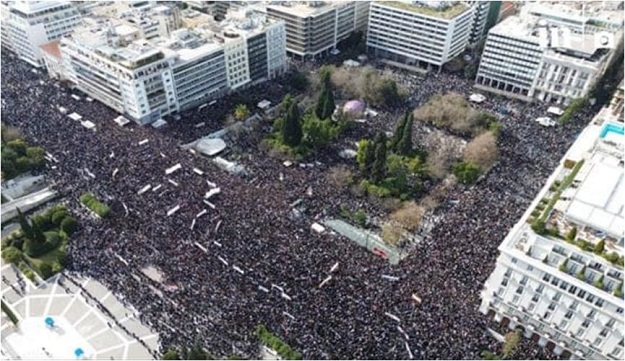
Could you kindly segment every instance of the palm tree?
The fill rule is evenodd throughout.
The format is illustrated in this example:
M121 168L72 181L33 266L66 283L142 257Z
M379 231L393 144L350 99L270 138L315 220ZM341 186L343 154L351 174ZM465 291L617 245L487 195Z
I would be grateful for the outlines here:
M235 109L234 114L235 118L238 120L242 120L246 119L249 115L249 110L246 104L238 104Z

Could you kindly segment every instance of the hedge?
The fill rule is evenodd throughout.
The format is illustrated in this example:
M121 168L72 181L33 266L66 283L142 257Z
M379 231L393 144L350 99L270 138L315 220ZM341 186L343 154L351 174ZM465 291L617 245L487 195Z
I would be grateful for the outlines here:
M85 193L79 197L80 201L87 207L92 211L102 218L106 218L110 213L110 208L105 204L101 202L91 193Z
M57 248L61 242L61 238L58 232L54 231L43 232L46 240L43 244L36 241L30 240L26 240L23 246L24 251L29 257L36 258L41 256Z
M8 306L3 299L1 302L1 308L2 310L8 317L14 325L17 325L19 321L17 317L13 312Z
M264 325L258 325L256 329L256 334L259 338L264 344L277 352L279 356L283 359L292 360L300 360L302 357L300 353L295 351L288 345L281 340L270 332L268 330Z

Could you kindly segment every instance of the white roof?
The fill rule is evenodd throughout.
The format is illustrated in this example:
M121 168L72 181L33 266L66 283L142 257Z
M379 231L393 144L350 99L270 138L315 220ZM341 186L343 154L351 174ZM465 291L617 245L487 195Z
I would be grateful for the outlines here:
M126 118L125 117L121 115L114 119L114 122L121 126L124 126L130 123L131 121Z
M81 125L88 129L95 129L96 125L93 122L89 121L85 121L81 122Z
M155 128L161 128L163 126L167 124L167 122L161 118L151 124L152 127Z
M613 157L598 153L589 160L591 163L583 166L577 178L582 180L573 198L566 211L566 216L578 222L583 223L617 237L622 237L625 226L624 216L625 194L625 182L622 168L610 161Z
M475 93L476 94L472 94L469 98L469 100L473 102L480 103L486 100L486 98L484 95Z
M82 116L74 112L67 116L69 117L69 118L73 120L78 121L82 119Z
M549 107L547 111L549 113L557 115L561 115L563 114L563 110L558 107L552 107L554 106L550 107Z
M223 151L226 147L226 143L220 138L215 138L213 139L209 138L205 138L196 143L195 147L198 151L208 156L213 156Z

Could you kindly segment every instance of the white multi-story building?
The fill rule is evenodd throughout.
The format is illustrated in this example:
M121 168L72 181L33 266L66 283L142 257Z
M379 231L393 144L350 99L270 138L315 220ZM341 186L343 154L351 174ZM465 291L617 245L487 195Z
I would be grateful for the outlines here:
M3 33L3 38L14 52L22 59L38 67L43 65L43 61L40 46L46 43L60 38L69 33L82 21L77 9L69 1L16 1L3 3L3 13L8 10L8 18L3 15L2 24L3 32L5 28L8 33Z
M367 35L367 49L376 55L393 61L409 65L425 67L435 66L440 69L444 64L461 54L467 47L473 28L474 13L476 6L479 2L471 3L443 1L431 2L401 1L373 1L370 8Z
M614 48L620 48L623 40L623 16L616 11L608 10L598 7L593 10L577 10L561 4L551 6L543 3L525 5L520 15L507 18L489 31L476 78L476 88L530 101L534 99L566 105L573 99L585 96L602 76L615 54Z
M126 116L142 124L152 123L162 117L216 98L228 92L249 84L273 78L286 70L285 30L283 22L268 21L264 15L254 14L239 19L231 18L219 24L214 23L193 29L184 28L173 31L169 37L159 36L149 40L145 38L145 29L115 20L107 20L100 18L85 18L85 25L60 41L61 64L55 64L54 46L46 47L46 62L55 68L49 70L49 74L56 74L61 68L61 76L73 83L81 90Z
M338 42L348 37L355 31L365 31L369 9L369 1L352 1L337 0L333 1L285 1L278 4L271 2L266 6L267 16L284 21L286 25L287 43L287 49L290 54L302 59L314 58L335 49Z
M480 311L512 329L519 329L528 337L566 357L581 359L623 359L624 326L623 319L623 248L625 181L623 165L623 123L602 122L603 112L581 134L525 214L500 245L496 268L486 282L481 295L482 301Z
M475 44L481 41L485 37L485 33L486 25L488 19L488 15L490 10L491 1L477 0L469 3L474 7L474 16L472 22L472 27L470 36L469 40L469 44Z

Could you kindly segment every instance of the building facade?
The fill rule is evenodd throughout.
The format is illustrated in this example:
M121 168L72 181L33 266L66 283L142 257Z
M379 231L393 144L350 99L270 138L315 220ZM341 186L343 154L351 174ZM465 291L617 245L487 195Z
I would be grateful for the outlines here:
M429 5L402 1L375 1L371 3L367 36L367 49L377 56L408 65L427 67L433 66L439 69L447 62L461 54L467 47L473 28L475 4L458 2L439 4L435 8Z
M255 16L244 19L231 19L218 24L208 24L204 27L193 29L184 28L173 31L170 35L146 39L142 28L104 19L86 19L86 25L61 40L60 45L62 76L87 94L141 124L151 123L166 115L199 105L242 87L276 77L286 71L286 56L285 29L283 23L268 20L263 16Z
M485 32L492 3L491 1L478 1L480 0L469 3L474 7L473 14L474 12L472 23L471 33L469 39L469 44L474 45L478 43L483 40L485 36Z
M51 41L56 40L70 33L81 21L81 17L78 11L70 2L64 1L17 1L2 3L4 14L8 9L8 16L2 18L3 39L10 48L14 52L22 59L37 67L44 66L40 46Z
M528 210L507 236L499 248L500 254L493 272L485 283L481 296L482 300L480 311L514 330L519 330L542 346L553 350L556 354L577 359L623 359L623 310L625 306L623 299L623 196L625 189L623 182L623 136L621 123L619 132L612 123L599 124L604 117L598 115L596 121L584 130Z
M369 1L325 1L285 2L278 4L269 3L266 7L266 12L269 17L284 21L286 28L288 53L301 59L311 59L335 49L338 42L348 37L355 31L365 31L368 17L369 7Z
M535 100L566 105L573 99L586 96L603 75L623 40L622 28L622 16L613 11L604 11L600 8L587 12L593 15L582 16L583 11L575 11L562 5L555 6L539 5L526 5L520 15L509 17L491 29L488 34L476 79L476 88L529 101ZM604 35L610 40L603 45L600 40ZM599 19L612 19L604 21Z

